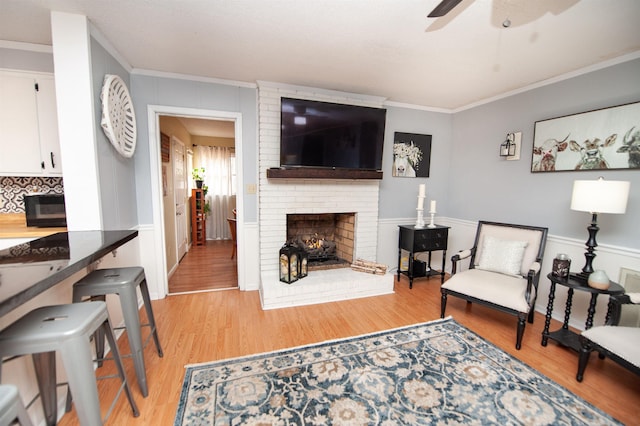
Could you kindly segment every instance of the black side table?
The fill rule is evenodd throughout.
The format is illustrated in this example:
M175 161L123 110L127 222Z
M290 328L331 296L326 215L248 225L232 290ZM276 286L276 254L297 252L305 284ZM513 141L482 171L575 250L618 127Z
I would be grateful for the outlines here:
M579 351L581 347L577 333L569 330L568 325L570 317L572 305L572 298L575 290L589 292L591 296L585 328L588 329L592 327L597 297L602 294L607 295L624 294L624 288L619 284L611 281L608 289L604 290L596 289L589 286L585 281L573 277L565 278L560 278L550 273L546 276L551 282L544 329L542 333L542 346L546 346L549 338L554 340L563 345ZM568 287L568 291L563 326L558 330L550 333L549 330L555 295L556 283ZM609 308L606 318L609 318L611 306L609 304Z
M433 228L426 227L422 228L417 228L413 225L399 225L398 259L397 280L400 281L400 275L404 274L408 276L410 290L412 287L413 279L419 277L429 277L435 275L441 275L441 283L444 283L446 254L449 227L437 225ZM431 269L431 251L442 251L442 268L440 271ZM423 270L418 270L415 265L414 255L419 252L428 252L428 262ZM402 270L401 265L402 249L409 252L408 261L408 270Z

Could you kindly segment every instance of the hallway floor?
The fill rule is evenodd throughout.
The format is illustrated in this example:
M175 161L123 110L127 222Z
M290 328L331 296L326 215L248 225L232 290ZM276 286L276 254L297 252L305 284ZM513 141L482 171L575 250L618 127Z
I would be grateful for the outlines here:
M231 258L234 243L230 240L208 240L204 246L193 246L182 259L177 269L169 280L169 294L214 290L238 288L237 263L237 257Z

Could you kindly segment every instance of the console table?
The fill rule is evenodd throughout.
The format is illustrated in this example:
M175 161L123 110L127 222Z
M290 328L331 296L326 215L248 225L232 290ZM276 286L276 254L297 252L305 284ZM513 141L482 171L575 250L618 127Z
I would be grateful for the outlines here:
M551 282L550 290L545 321L545 325L542 334L542 346L547 346L548 339L552 339L563 345L580 352L581 345L579 339L579 334L570 330L568 325L571 313L573 295L575 290L589 292L591 296L585 328L588 329L592 327L596 303L598 295L612 295L624 293L624 288L619 284L611 281L608 289L602 290L590 287L586 281L575 277L561 278L550 273L546 276ZM568 292L563 325L559 330L549 333L549 329L555 296L556 284L568 287ZM609 318L611 306L609 303L609 309L607 313L607 319Z
M433 228L426 227L422 228L417 228L413 225L399 225L398 261L397 278L399 282L401 273L405 275L409 278L409 287L412 288L413 278L441 275L441 283L444 283L445 273L445 266L449 227L437 225ZM428 252L428 261L423 271L416 269L414 255L420 252ZM442 268L440 271L431 269L431 255L432 251L442 251ZM402 249L409 252L407 271L401 269Z

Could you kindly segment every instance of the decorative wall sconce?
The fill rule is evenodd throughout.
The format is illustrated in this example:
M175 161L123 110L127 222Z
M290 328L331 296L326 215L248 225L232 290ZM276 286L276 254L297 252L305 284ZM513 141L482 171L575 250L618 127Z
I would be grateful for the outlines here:
M507 160L519 160L520 158L521 136L521 132L513 132L507 134L506 139L500 146L500 150L499 153L501 157L506 157Z

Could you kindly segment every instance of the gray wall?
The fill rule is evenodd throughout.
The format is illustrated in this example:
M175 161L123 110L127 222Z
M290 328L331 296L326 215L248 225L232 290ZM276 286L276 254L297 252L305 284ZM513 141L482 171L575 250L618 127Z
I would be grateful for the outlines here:
M380 186L380 219L414 217L418 183L427 183L427 199L438 200L438 215L474 221L484 219L546 225L552 234L585 240L589 214L569 210L572 183L577 179L595 179L601 175L610 180L631 180L631 193L626 215L600 215L598 242L639 249L640 229L636 223L640 213L640 170L530 173L535 121L631 102L640 101L640 60L634 60L533 90L454 114L447 114L388 106L383 165L384 177ZM100 157L99 162L105 226L124 227L130 223L145 224L152 223L147 113L147 105L163 105L240 112L243 118L244 184L257 182L257 111L256 90L210 83L136 75L132 75L128 81L134 102L138 127L138 143L135 157L135 184L130 176L131 168L123 167L128 160L107 151L113 150L102 132L98 131ZM397 178L391 176L393 134L398 131L433 135L430 178ZM0 49L0 67L53 72L52 54ZM96 91L107 71L126 77L126 73L103 48L93 41L92 62ZM522 152L520 161L506 161L498 156L498 146L510 131L523 131ZM246 222L257 222L257 197L244 194ZM96 96L96 122L100 123L98 97ZM108 177L103 179L104 170L110 170ZM109 182L114 176L118 181Z
M387 110L383 156L383 179L380 184L379 201L379 219L416 217L418 185L422 183L426 184L426 193L425 208L428 209L429 201L435 199L439 203L437 208L439 216L446 213L444 208L447 195L451 151L450 146L452 135L452 115L427 111L389 106ZM432 140L430 170L428 178L392 177L393 151L394 132L425 134L432 135Z
M156 141L149 141L147 109L148 105L157 105L242 113L242 135L243 179L245 184L257 183L257 104L256 89L231 86L212 83L138 75L133 74L131 78L131 90L135 108L138 130L138 145L135 157L136 167L137 203L139 223L144 224L152 223L151 189L149 155L149 144ZM257 196L253 194L249 195L244 193L244 221L249 222L257 222ZM244 189L238 187L238 192Z
M451 141L451 167L446 176L448 182L446 216L476 221L482 219L548 226L551 234L587 240L586 227L590 220L590 214L569 210L573 180L592 180L602 176L608 180L631 180L631 191L626 215L600 215L598 219L601 228L597 242L640 249L640 227L637 222L640 215L640 170L570 171L547 173L530 173L535 121L633 102L640 100L640 60L634 60L516 95L455 114L453 118L453 137ZM498 146L510 131L522 131L522 152L520 161L506 161L498 156Z
M134 158L126 158L119 154L107 138L100 125L102 115L101 92L105 75L112 74L120 76L128 87L131 87L128 73L113 56L108 53L95 39L91 38L91 65L94 99L94 112L96 127L96 148L97 156L96 163L98 168L103 229L107 230L122 229L129 229L138 225L138 219L136 207L136 176L134 164ZM142 140L140 132L138 132L137 144ZM141 155L137 150L134 156Z

